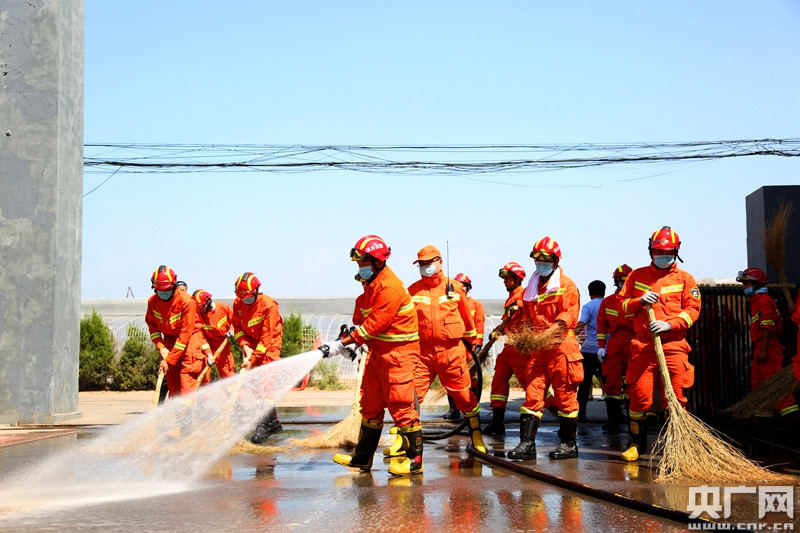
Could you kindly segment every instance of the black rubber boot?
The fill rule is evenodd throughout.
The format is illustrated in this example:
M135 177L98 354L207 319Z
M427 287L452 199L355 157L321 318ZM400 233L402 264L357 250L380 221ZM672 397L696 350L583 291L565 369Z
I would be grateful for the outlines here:
M620 433L623 431L620 425L624 423L624 415L622 414L621 403L622 405L621 399L605 397L605 403L607 414L607 422L602 427L602 431L606 433Z
M540 419L534 415L528 414L520 414L520 442L515 449L508 453L507 456L509 459L520 460L527 460L536 458L535 438L540 424Z
M250 440L251 443L256 444L263 444L272 434L280 432L284 429L283 428L278 418L275 410L273 408L270 413L261 420L257 426Z
M505 427L504 420L505 408L494 407L496 408L492 408L492 421L483 428L483 433L487 435L499 435L497 436L505 435Z
M441 417L449 420L458 420L461 418L461 414L459 410L455 406L453 398L449 394L448 396L449 410Z
M576 442L576 435L578 422L577 418L559 417L560 428L558 433L561 441L557 448L549 453L549 457L556 460L574 458L578 458L578 448Z
M422 474L424 470L423 459L422 460L423 451L422 428L402 434L404 441L408 443L406 450L406 456L401 458L392 458L388 471L390 474L402 476L409 476L417 474Z
M379 422L373 423L362 420L358 442L355 450L352 455L346 454L334 454L333 461L344 466L360 469L367 472L371 469L374 456L379 444L383 425Z

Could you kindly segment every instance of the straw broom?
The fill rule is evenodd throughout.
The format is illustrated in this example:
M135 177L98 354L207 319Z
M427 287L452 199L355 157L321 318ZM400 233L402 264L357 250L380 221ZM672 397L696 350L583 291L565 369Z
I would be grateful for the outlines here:
M292 439L291 442L293 446L301 446L307 448L336 448L354 446L357 444L361 426L360 399L360 390L366 362L369 355L368 353L361 357L359 364L358 376L356 386L356 391L350 414L345 419L333 426L321 435L309 437L302 439Z
M563 341L564 337L563 332L558 328L551 328L544 330L538 329L534 329L531 325L526 323L518 331L508 334L506 344L513 346L522 353L528 354L551 348Z
M793 376L791 364L776 373L737 403L723 410L722 413L737 419L748 419L754 417L757 413L772 410L780 400L798 390L798 383ZM778 275L780 285L790 310L794 308L785 271L785 243L787 227L793 212L792 202L783 200L775 214L764 227L763 238L763 246L767 260Z
M656 454L661 453L661 458L658 463L656 481L673 481L734 482L738 483L763 481L770 482L787 481L787 477L762 468L746 458L742 452L720 438L718 433L693 415L683 409L672 387L661 342L659 335L654 333L653 338L661 376L669 410L669 417L654 446L651 456L651 464ZM648 318L651 323L656 319L651 305L647 305Z
M791 364L783 368L774 374L741 400L733 405L728 407L721 411L724 414L736 419L749 419L755 417L757 413L771 411L780 400L787 396L800 391L800 384L794 377Z
M781 288L788 303L789 309L793 309L793 301L790 294L788 281L786 276L785 265L785 245L787 229L790 220L794 210L792 202L787 200L783 200L775 214L767 223L764 228L763 235L763 245L767 261L777 273Z

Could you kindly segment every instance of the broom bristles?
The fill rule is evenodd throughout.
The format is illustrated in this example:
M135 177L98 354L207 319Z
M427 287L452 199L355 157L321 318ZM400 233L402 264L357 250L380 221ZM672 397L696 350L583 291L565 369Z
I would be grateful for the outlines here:
M508 334L506 340L506 344L513 346L522 353L531 353L554 347L562 341L564 337L562 332L556 329L537 330L527 323L515 331Z
M800 385L795 378L790 365L783 368L774 374L741 400L733 405L722 410L721 413L737 419L749 419L761 412L770 411L775 407L780 400L800 389Z
M787 231L794 209L792 201L784 199L772 217L767 222L764 227L763 234L763 247L767 261L777 274L779 282L791 309L793 303L788 288L788 282L785 269L785 247Z
M768 470L752 462L739 450L721 438L720 434L686 411L680 408L671 410L667 424L658 437L651 456L651 464L656 454L662 453L656 469L657 474L655 480L671 482L687 480L709 482L787 482L792 478Z

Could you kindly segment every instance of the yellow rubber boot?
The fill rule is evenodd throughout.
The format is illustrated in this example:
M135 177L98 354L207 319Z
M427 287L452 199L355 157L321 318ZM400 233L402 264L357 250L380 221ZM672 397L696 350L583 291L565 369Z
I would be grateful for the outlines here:
M630 462L636 461L639 457L647 452L647 442L648 420L648 416L640 417L635 417L631 416L629 420L629 426L630 442L629 447L622 455L623 459Z
M424 470L424 466L422 457L423 449L421 428L418 427L412 431L403 432L403 428L399 428L405 441L407 442L407 447L405 457L397 458L392 458L388 470L390 474L404 476L422 474Z
M622 454L623 459L627 461L632 462L638 460L639 456L638 446L635 444L633 444L624 452Z
M468 415L464 415L468 423L473 447L478 451L485 453L487 452L487 448L482 438L478 413Z
M405 451L403 445L403 438L398 433L397 428L394 426L390 428L389 433L395 435L395 442L391 445L383 449L383 455L390 457L399 457L405 455Z

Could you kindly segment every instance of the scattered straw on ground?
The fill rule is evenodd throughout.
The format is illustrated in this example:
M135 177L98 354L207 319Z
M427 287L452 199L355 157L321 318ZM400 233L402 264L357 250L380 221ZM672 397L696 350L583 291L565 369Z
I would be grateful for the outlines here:
M758 413L770 411L785 397L792 394L796 391L800 391L800 385L795 378L790 364L774 374L753 391L735 404L723 410L722 414L738 419L750 419Z
M249 441L241 438L228 452L229 455L244 454L270 454L287 451L292 446L275 446L259 444L254 444Z
M553 347L558 344L563 340L563 333L557 329L537 330L526 324L516 331L508 334L505 343L513 346L523 353L531 353Z
M745 483L766 482L788 482L791 478L768 470L752 462L739 450L721 438L718 433L690 413L681 409L670 409L670 418L656 441L651 458L661 452L661 458L656 468L656 481L688 481Z

